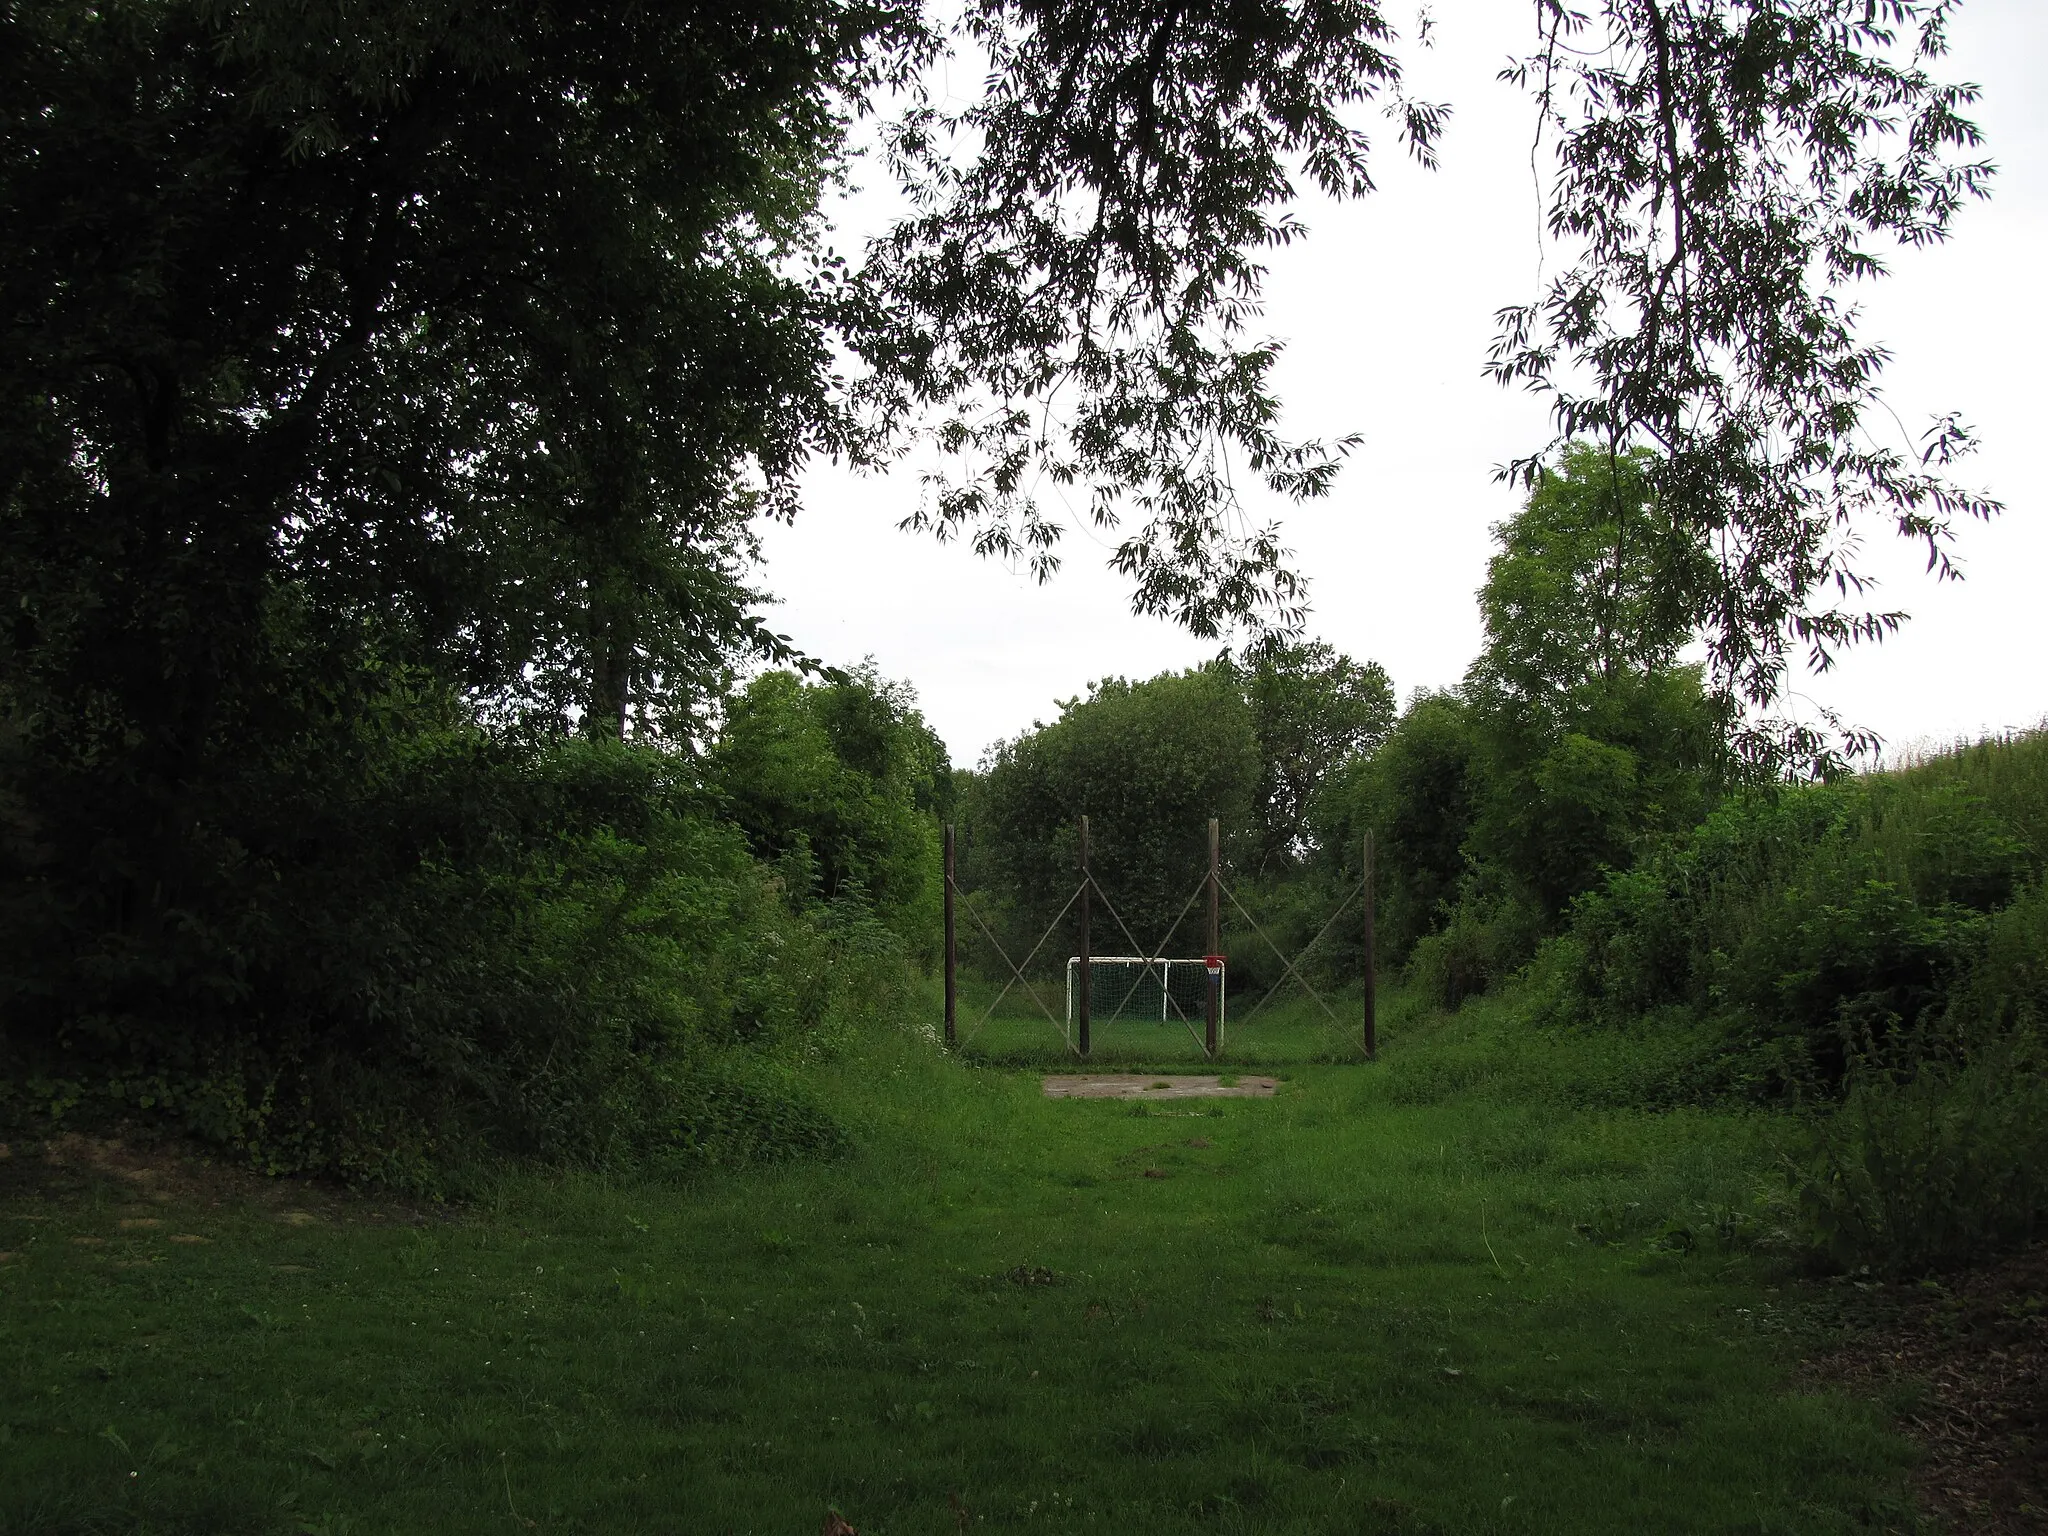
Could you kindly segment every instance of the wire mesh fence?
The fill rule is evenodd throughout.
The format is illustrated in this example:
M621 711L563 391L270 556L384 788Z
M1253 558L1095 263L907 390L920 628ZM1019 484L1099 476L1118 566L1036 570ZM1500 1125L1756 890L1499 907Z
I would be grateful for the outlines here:
M1369 1059L1373 1052L1370 863L1365 884L1345 891L1312 938L1289 954L1213 864L1210 873L1187 896L1157 942L1142 942L1094 873L1085 867L1048 922L1025 941L1014 910L991 911L957 883L949 856L947 874L947 1039L977 1058L1035 1064L1055 1060L1158 1066L1227 1059L1232 1065ZM1215 954L1215 973L1188 919L1208 895L1208 942L1213 943L1226 902L1240 940L1261 949L1271 962L1248 968L1272 976L1253 994L1230 996L1230 961ZM1323 965L1347 914L1364 923L1366 966L1354 985L1332 987ZM1117 952L1098 956L1091 948L1090 919L1096 906L1108 920L1101 931Z

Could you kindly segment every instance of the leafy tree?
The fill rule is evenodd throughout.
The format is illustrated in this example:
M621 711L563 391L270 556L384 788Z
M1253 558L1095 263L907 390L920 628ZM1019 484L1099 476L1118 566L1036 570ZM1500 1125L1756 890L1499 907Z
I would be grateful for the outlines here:
M107 642L87 654L169 653L202 679L251 654L260 577L304 561L335 597L454 657L479 688L605 728L686 697L722 645L773 642L745 613L743 516L756 489L787 512L795 465L821 447L868 455L918 423L986 469L945 485L916 519L1049 562L1059 532L1022 491L1031 462L1093 487L1093 520L1142 519L1115 552L1139 604L1208 633L1240 616L1295 613L1299 591L1273 527L1237 531L1232 454L1287 494L1322 494L1341 452L1280 437L1271 341L1252 338L1265 249L1299 233L1284 207L1302 173L1333 196L1372 188L1360 109L1378 104L1426 160L1444 111L1403 95L1394 30L1377 4L1092 7L1047 0L979 0L943 30L911 0L788 0L739 12L678 2L607 13L472 13L386 0L344 30L284 9L39 1L7 12L4 301L10 338L0 504L27 508L24 584L46 609L67 580ZM1730 539L1707 614L1717 678L1763 701L1778 687L1788 635L1824 647L1893 621L1816 609L1809 599L1841 571L1827 531L1868 503L1940 552L1950 514L1990 507L1857 443L1881 355L1858 341L1836 289L1879 268L1867 241L1940 239L1959 201L1985 187L1961 88L1935 81L1946 3L1606 1L1588 18L1545 0L1543 48L1526 76L1563 157L1552 221L1588 249L1542 304L1512 314L1495 359L1502 376L1558 390L1561 429L1658 449L1660 486L1678 519ZM987 91L953 114L920 99L885 135L917 207L847 285L821 249L817 194L843 164L843 121L955 43L988 57ZM835 339L866 365L847 395L827 372ZM42 533L46 522L108 530L97 553ZM122 591L93 585L109 551L134 577ZM1578 359L1598 386L1583 397L1555 382ZM135 690L98 660L75 683ZM145 735L193 734L192 722L143 721ZM212 628L152 630L189 611Z
M1034 462L1057 484L1087 481L1091 522L1123 530L1113 561L1135 581L1135 604L1206 633L1246 613L1295 619L1301 594L1275 527L1242 517L1228 466L1235 455L1287 494L1322 494L1347 446L1288 443L1269 382L1278 344L1256 334L1263 252L1302 233L1286 206L1303 177L1334 198L1372 190L1363 108L1376 105L1426 162L1448 110L1404 93L1394 30L1379 4L1128 5L1113 12L1054 0L979 0L960 16L958 35L991 64L984 93L957 109L922 100L888 139L916 209L874 252L865 273L886 323L855 343L877 373L872 398L888 421L921 420L961 464L911 520L1052 569L1063 530L1032 496ZM1872 517L1923 543L1942 574L1955 521L1996 510L1945 476L1971 439L1952 417L1937 421L1920 453L1872 438L1884 350L1859 336L1852 287L1883 272L1884 248L1944 240L1958 207L1990 185L1966 109L1976 89L1936 78L1953 0L1602 1L1586 8L1540 0L1535 52L1515 71L1556 154L1547 223L1574 257L1533 302L1506 310L1489 364L1500 381L1550 394L1561 446L1583 436L1616 454L1649 448L1667 516L1720 551L1701 610L1711 685L1747 721L1737 745L1752 766L1826 766L1838 743L1765 715L1801 647L1823 664L1839 645L1884 634L1902 615L1864 610L1844 531ZM1513 467L1533 480L1544 452Z
M1147 949L1159 942L1207 871L1207 820L1220 819L1234 861L1252 844L1253 808L1261 764L1251 716L1232 668L1222 662L1137 683L1112 677L1094 685L1086 698L1065 701L1057 720L995 747L984 764L976 835L981 872L1011 903L1020 928L1032 938L1056 914L1076 885L1078 817L1091 818L1091 868L1138 943ZM1176 941L1187 953L1199 942L1200 927L1183 922ZM1120 931L1106 913L1098 949Z
M1560 921L1573 898L1596 885L1607 870L1626 868L1650 841L1688 829L1711 809L1726 778L1718 712L1693 669L1679 668L1629 676L1604 687L1566 720L1549 720L1508 709L1479 711L1482 790L1466 850L1495 892L1532 907L1531 935Z
M1309 808L1329 775L1385 734L1392 714L1391 687L1378 664L1360 664L1318 642L1261 646L1241 660L1225 655L1202 668L1136 682L1109 678L1063 706L1059 719L997 746L965 796L969 877L1014 909L1020 924L1045 921L1073 887L1075 818L1091 816L1092 866L1143 946L1157 943L1207 871L1206 822L1219 820L1223 855L1243 899L1272 916L1271 884L1295 878L1308 865L1320 829ZM1186 953L1199 943L1199 927L1182 926L1176 941Z
M1377 840L1389 955L1396 958L1450 926L1429 964L1453 982L1448 1001L1514 968L1608 870L1626 868L1649 841L1690 828L1710 809L1728 772L1723 717L1695 668L1678 660L1696 628L1708 557L1697 535L1673 519L1658 493L1655 460L1573 444L1555 469L1544 469L1520 512L1494 529L1498 547L1480 596L1487 642L1457 691L1417 698L1380 745L1337 777L1316 806L1322 837L1346 869L1363 830Z
M1537 710L1560 711L1583 689L1671 666L1702 624L1714 564L1698 535L1675 518L1656 490L1657 459L1644 449L1616 455L1584 442L1566 445L1557 468L1540 467L1521 513L1494 529L1500 552L1491 558L1479 601L1487 639L1474 673L1479 684Z
M1314 803L1314 815L1324 855L1355 880L1365 832L1373 834L1379 903L1379 933L1386 960L1401 961L1418 940L1437 930L1455 905L1471 870L1466 848L1481 791L1481 743L1472 708L1459 692L1419 694L1373 751L1350 761L1334 775Z
M887 13L824 3L477 11L384 0L336 19L293 7L39 1L0 14L0 607L0 906L11 938L0 971L7 1053L53 1073L179 1072L222 1093L336 1103L306 1084L331 1071L367 1103L380 1071L397 1097L415 1059L440 1087L510 1101L532 1088L517 1073L594 1074L598 1040L662 1040L621 1000L660 992L662 966L627 935L552 949L548 923L603 900L607 848L710 845L661 835L545 740L568 730L688 734L706 691L735 652L777 647L749 610L747 516L839 431L821 332L832 301L815 254L817 188L839 138L837 101L905 35ZM554 956L581 952L617 1007L553 1008ZM567 761L553 828L526 814L502 781L547 778ZM469 771L478 716L499 728L495 777ZM476 781L485 832L446 802ZM551 883L533 846L560 836L564 874ZM464 1066L496 1051L510 1081Z
M889 420L921 425L962 467L932 477L930 496L910 521L1029 562L1043 577L1056 568L1063 525L1034 498L1029 468L1042 463L1054 484L1087 484L1089 523L1120 532L1112 563L1133 582L1133 606L1211 636L1240 619L1299 621L1302 593L1275 525L1246 517L1234 491L1232 460L1290 498L1325 495L1351 438L1333 445L1287 441L1269 379L1281 346L1254 333L1265 251L1301 233L1286 207L1300 175L1337 198L1369 192L1369 137L1353 119L1366 106L1384 108L1413 152L1428 160L1444 113L1403 93L1392 24L1375 0L1190 5L1153 0L1116 8L1058 0L975 0L957 21L956 39L988 61L986 90L962 107L924 96L889 129L888 147L916 208L872 250L864 276L894 317L855 342L878 376L870 398Z
M1679 663L1680 653L1696 632L1713 562L1698 533L1674 519L1657 489L1657 461L1646 452L1620 456L1575 443L1555 470L1542 471L1521 512L1495 529L1499 548L1479 598L1488 638L1465 683L1482 742L1481 792L1468 850L1503 895L1532 905L1537 926L1555 924L1571 899L1592 886L1606 869L1627 867L1646 837L1688 829L1707 811L1726 772L1723 721L1696 668Z
M1941 473L1971 442L1953 416L1936 420L1919 449L1888 445L1866 425L1885 416L1878 392L1885 351L1858 335L1853 286L1884 273L1884 246L1938 243L1964 200L1985 195L1992 172L1964 110L1977 88L1938 80L1929 72L1945 52L1951 1L1751 0L1603 0L1584 8L1540 0L1541 47L1513 76L1531 90L1560 167L1549 196L1548 225L1574 252L1535 302L1504 311L1490 366L1500 381L1549 393L1561 444L1582 436L1621 452L1647 446L1663 515L1716 553L1700 598L1707 653L1717 691L1754 713L1775 702L1798 651L1822 667L1841 645L1885 635L1904 615L1867 609L1844 532L1872 512L1926 547L1931 568L1952 577L1947 551L1956 518L1990 516L1997 504L1956 486ZM1736 731L1737 750L1757 767L1830 763L1835 745L1821 732L1759 717ZM1539 454L1515 466L1527 479L1541 477Z
M1305 858L1311 850L1310 803L1329 774L1342 762L1375 746L1392 725L1395 711L1392 683L1378 662L1357 663L1322 642L1259 646L1242 666L1244 689L1259 750L1260 778L1253 802L1258 842L1253 858L1259 872L1277 872Z
M492 15L387 0L336 28L328 18L280 7L28 5L9 9L0 294L9 329L0 448L0 505L8 519L6 582L37 615L17 636L15 688L96 689L167 775L209 735L221 691L266 651L261 609L279 580L301 583L319 613L362 622L488 695L530 698L615 735L633 706L654 714L698 687L710 663L738 640L764 642L741 580L750 475L784 498L798 461L833 435L818 290L782 255L811 245L817 184L838 137L831 100L858 68L849 41L886 45L889 18L825 3Z
M835 901L855 895L872 902L920 951L929 946L936 898L937 818L950 804L953 778L944 747L917 712L907 687L883 682L868 669L836 682L807 684L786 670L764 673L729 703L705 766L758 856L778 864L796 901Z

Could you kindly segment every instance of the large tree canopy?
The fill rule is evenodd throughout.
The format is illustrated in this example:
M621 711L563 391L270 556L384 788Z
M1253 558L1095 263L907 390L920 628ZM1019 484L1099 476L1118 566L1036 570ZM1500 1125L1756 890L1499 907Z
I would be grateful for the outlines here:
M1716 688L1748 711L1738 744L1760 768L1826 761L1829 739L1767 718L1801 645L1823 667L1842 643L1883 636L1902 616L1865 610L1852 553L1865 518L1890 519L1945 576L1953 519L1995 509L1941 473L1970 441L1954 419L1938 421L1922 444L1884 446L1877 389L1884 349L1859 335L1852 286L1883 272L1886 248L1942 240L1960 204L1989 186L1975 127L1961 114L1976 91L1936 76L1955 0L1537 0L1535 52L1515 70L1555 158L1547 205L1563 268L1531 304L1506 311L1490 365L1498 378L1553 397L1558 437L1517 461L1523 475L1575 437L1617 453L1654 450L1660 506L1710 544L1714 561L1695 597ZM1374 3L1067 4L981 0L960 29L994 64L985 96L954 115L913 111L893 142L922 206L878 250L871 272L917 333L884 367L913 399L940 404L936 439L964 457L916 519L1049 564L1061 529L1030 494L1032 466L1091 487L1087 517L1123 531L1114 562L1133 577L1139 609L1175 615L1199 633L1248 613L1287 622L1302 599L1275 527L1250 523L1234 492L1233 463L1295 497L1328 489L1336 454L1283 438L1269 380L1276 344L1256 332L1262 252L1302 232L1288 210L1303 180L1338 198L1371 190L1363 113L1379 109L1426 160L1445 110L1404 95L1390 18Z
M1513 76L1529 86L1558 155L1548 219L1569 260L1534 303L1504 312L1491 366L1498 377L1550 395L1560 438L1593 437L1611 450L1653 448L1660 507L1710 546L1700 616L1717 684L1752 712L1736 743L1760 765L1827 761L1833 746L1823 733L1757 717L1778 700L1799 647L1822 669L1842 644L1884 636L1904 615L1862 607L1866 585L1851 560L1865 515L1889 518L1945 577L1954 518L1990 515L1996 504L1952 485L1939 472L1971 444L1954 417L1935 422L1920 445L1884 443L1878 383L1886 352L1859 335L1852 286L1884 272L1885 247L1941 241L1963 200L1986 193L1992 168L1971 157L1980 135L1961 112L1977 92L1933 76L1956 0L1604 0L1583 10L1538 0L1544 46ZM1533 477L1541 458L1532 454L1517 467Z
M491 11L384 0L331 12L264 4L36 1L7 8L0 134L1 512L7 519L13 678L121 695L154 741L203 734L220 672L246 664L266 584L288 574L323 613L364 614L498 707L616 729L681 709L711 661L734 645L776 648L748 611L746 518L761 505L793 511L792 473L817 450L883 456L921 428L958 459L914 519L1051 568L1062 527L1030 487L1079 484L1140 607L1209 634L1239 620L1289 625L1303 598L1274 524L1252 520L1235 492L1240 472L1296 498L1327 491L1343 447L1288 441L1269 381L1278 343L1257 331L1263 252L1302 233L1290 209L1304 181L1337 198L1370 191L1370 114L1427 159L1445 111L1403 93L1395 27L1372 0L1255 0L1248 4L978 0L941 27L916 0L786 0L738 9L685 3ZM1845 536L1861 512L1888 514L1940 562L1952 515L1989 506L1862 435L1883 352L1859 337L1844 286L1882 270L1882 243L1941 239L1959 202L1985 188L1963 88L1934 78L1950 0L1606 0L1586 14L1541 0L1538 53L1520 72L1558 149L1551 222L1572 259L1536 304L1506 314L1495 369L1556 396L1560 434L1657 449L1662 503L1716 546L1700 616L1722 684L1765 706L1782 686L1789 650L1883 633L1897 615L1857 612ZM889 111L886 144L914 208L852 274L826 255L817 194L842 164L849 115ZM916 96L917 71L945 51L989 65L985 90L953 112ZM1952 422L1929 440L1934 461L1966 445Z
M1402 96L1390 22L1372 0L1132 5L986 0L969 8L958 34L993 64L983 98L952 114L922 103L896 124L888 144L919 207L874 249L866 277L902 320L863 340L886 412L899 420L933 407L937 442L962 458L961 474L933 476L935 494L913 523L971 534L978 549L1027 555L1042 574L1054 567L1061 526L1034 497L1034 471L1086 489L1089 521L1120 530L1128 506L1140 519L1117 543L1113 563L1134 581L1134 605L1210 636L1241 618L1295 620L1302 592L1273 524L1252 525L1236 497L1233 463L1287 497L1318 497L1330 488L1337 456L1322 444L1287 442L1268 380L1280 346L1253 331L1264 274L1259 254L1302 233L1288 209L1301 175L1335 198L1370 192L1369 142L1355 111L1382 102L1414 150L1427 158L1443 112Z
M838 146L838 104L908 36L886 11L831 3L492 10L392 1L331 13L281 5L27 4L7 8L0 129L1 511L16 641L9 670L66 689L111 687L165 747L208 731L216 678L256 656L257 610L284 578L328 617L358 617L495 702L568 707L616 732L630 701L659 709L736 640L761 640L742 581L750 487L786 498L792 470L836 431L826 360L828 288L803 260L815 247L817 185Z

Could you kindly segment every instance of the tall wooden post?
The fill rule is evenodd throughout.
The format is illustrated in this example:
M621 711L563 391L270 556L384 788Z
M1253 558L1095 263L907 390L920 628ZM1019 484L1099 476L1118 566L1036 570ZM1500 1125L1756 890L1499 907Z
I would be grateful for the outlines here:
M1217 817L1209 820L1209 859L1206 945L1205 956L1220 955L1220 825ZM1212 1060L1219 1054L1222 977L1205 969L1206 991L1205 1050Z
M1364 881L1362 970L1363 974L1363 1046L1367 1060L1375 1060L1377 1052L1376 1024L1375 880L1373 839L1371 832L1366 832L1363 845L1363 877Z
M956 1045L956 1019L957 997L955 893L956 848L954 824L947 822L943 829L944 898L943 904L944 976L944 1043L949 1050Z
M1079 1053L1086 1059L1091 1050L1091 1014L1090 902L1092 881L1089 865L1089 825L1087 816L1082 816L1079 823L1079 859L1081 879L1079 898L1079 944L1076 982L1078 990L1077 1011Z

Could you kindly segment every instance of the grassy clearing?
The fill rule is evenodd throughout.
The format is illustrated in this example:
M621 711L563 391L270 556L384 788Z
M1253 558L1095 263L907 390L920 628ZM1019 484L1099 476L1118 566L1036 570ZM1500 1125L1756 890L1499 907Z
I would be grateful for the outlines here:
M1225 1020L1223 1060L1226 1066L1268 1067L1319 1064L1355 1064L1361 1058L1362 1004L1355 987L1328 992L1320 1004L1298 993L1284 994L1254 1013L1255 998L1233 999ZM1018 987L999 997L996 987L972 980L962 987L958 1017L964 1055L978 1065L1081 1069L1063 1022L1064 992L1039 986L1039 999L1055 1013L1053 1018ZM1111 1068L1188 1067L1205 1062L1202 1018L1190 1020L1112 1019L1092 1023L1090 1066ZM1414 1006L1408 998L1390 999L1397 1010Z
M865 1535L966 1529L1272 1532L1821 1532L1905 1529L1906 1452L1870 1404L1796 1391L1781 1299L1747 1243L1772 1214L1759 1200L1776 1147L1768 1118L1570 1108L1549 1086L1572 1077L1569 1057L1514 1045L1499 1003L1445 1021L1393 1009L1383 1065L1298 1067L1275 1099L1165 1105L1043 1100L1033 1073L939 1061L906 1038L839 1065L822 1085L858 1139L849 1159L667 1187L562 1180L509 1182L483 1207L414 1224L370 1217L376 1202L337 1201L300 1219L266 1201L188 1193L153 1202L116 1177L66 1189L11 1159L0 1242L0 1532L567 1531L813 1532L834 1505Z

